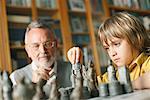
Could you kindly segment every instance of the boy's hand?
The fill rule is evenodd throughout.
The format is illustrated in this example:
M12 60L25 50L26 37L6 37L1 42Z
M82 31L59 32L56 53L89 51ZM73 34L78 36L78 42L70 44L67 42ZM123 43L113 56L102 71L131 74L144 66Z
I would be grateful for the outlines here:
M147 72L145 73L141 76L132 82L133 88L136 90L149 89L150 89L150 83L149 85L150 81L150 72Z
M82 57L83 57L81 49L78 47L74 47L70 49L69 50L67 53L68 58L71 63L71 64L80 63L82 62Z

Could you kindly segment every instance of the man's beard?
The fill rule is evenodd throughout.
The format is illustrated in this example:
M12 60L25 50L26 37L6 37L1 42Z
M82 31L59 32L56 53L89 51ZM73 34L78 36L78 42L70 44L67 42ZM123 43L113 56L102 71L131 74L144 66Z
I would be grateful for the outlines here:
M37 66L40 67L51 67L54 62L55 62L56 58L55 56L51 56L51 57L48 61L40 62L36 60L34 61Z

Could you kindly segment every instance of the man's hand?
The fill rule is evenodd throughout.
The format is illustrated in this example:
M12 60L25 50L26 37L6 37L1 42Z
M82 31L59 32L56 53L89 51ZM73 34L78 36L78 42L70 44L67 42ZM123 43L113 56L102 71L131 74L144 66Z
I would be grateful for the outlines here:
M50 74L48 73L51 73L52 69L53 68L47 67L39 67L39 68L33 71L32 80L33 83L35 83L39 82L40 79L48 80L50 78Z
M70 49L69 50L67 53L68 58L71 63L71 64L80 63L82 62L82 55L83 57L81 49L78 47L74 47Z

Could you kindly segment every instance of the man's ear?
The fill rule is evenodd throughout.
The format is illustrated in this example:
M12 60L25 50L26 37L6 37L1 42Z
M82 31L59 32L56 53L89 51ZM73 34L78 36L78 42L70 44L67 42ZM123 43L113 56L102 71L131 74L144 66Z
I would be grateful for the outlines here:
M58 40L58 39L53 40L55 41L55 48L58 48L59 45L58 42L59 44Z
M32 57L30 55L30 51L28 47L28 46L25 45L25 49L29 58Z

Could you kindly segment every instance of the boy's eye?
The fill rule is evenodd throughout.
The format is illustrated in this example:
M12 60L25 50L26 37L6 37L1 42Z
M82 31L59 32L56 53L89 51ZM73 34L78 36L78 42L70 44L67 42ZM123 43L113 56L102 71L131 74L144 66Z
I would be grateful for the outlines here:
M110 48L105 48L106 50Z
M108 47L104 47L105 50L108 50L110 48Z
M114 43L115 46L120 46L120 42L118 43Z

